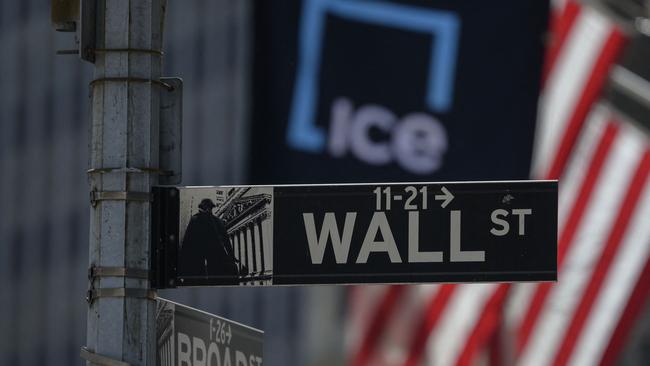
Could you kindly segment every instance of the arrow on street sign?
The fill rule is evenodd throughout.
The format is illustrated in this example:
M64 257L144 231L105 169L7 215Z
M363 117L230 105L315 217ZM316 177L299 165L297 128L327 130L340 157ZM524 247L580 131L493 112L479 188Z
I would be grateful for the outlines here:
M153 247L155 271L154 285L159 288L186 286L331 284L517 281L547 281L556 279L557 227L557 181L506 181L497 182L413 183L317 185L192 187L158 187L154 188Z
M443 185L440 190L444 193L441 195L435 195L435 200L443 200L441 207L444 208L451 202L454 198L453 194L447 190Z

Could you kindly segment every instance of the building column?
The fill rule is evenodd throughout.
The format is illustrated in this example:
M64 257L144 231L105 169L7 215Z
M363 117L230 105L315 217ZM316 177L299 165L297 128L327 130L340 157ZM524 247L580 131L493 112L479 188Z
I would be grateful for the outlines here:
M232 233L229 237L230 242L233 249L234 255L237 260L240 260L240 256L239 247L236 238ZM240 267L239 265L238 263L238 267Z
M251 227L247 224L246 224L243 231L245 232L245 238L248 250L248 260L249 272L252 276L256 271L255 266L255 255L251 232Z
M273 237L272 224L270 219L267 218L262 220L261 225L261 234L263 238L263 243L264 247L263 251L264 257L264 262L266 266L266 271L273 271Z
M245 239L244 231L241 227L238 231L238 235L240 243L240 248L244 254L241 260L241 264L249 267L248 268L249 274L251 270L249 265L248 264L248 258L250 254L248 251Z
M260 217L255 220L253 228L255 240L255 244L257 249L256 254L257 252L257 260L260 274L262 274L266 271L264 257L264 245L263 241L261 225L262 221Z

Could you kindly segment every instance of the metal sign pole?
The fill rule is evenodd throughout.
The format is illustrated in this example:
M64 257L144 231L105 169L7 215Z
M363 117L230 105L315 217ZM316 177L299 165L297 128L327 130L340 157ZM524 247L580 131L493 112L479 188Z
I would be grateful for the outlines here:
M161 88L166 89L172 87L161 80L162 38L165 0L114 1L99 0L96 7L96 48L88 51L93 53L95 62L95 80L91 83L92 107L89 178L91 191L89 277L87 343L81 355L92 365L109 364L155 365L155 294L149 287L151 185L156 183L159 172L159 124Z

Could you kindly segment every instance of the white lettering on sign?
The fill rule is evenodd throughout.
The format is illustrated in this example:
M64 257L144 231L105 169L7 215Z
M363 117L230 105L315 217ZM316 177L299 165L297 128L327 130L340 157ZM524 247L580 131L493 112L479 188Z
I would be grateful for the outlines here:
M385 213L386 212L374 212L370 223L362 244L356 263L367 263L370 252L387 252L392 263L402 263L398 249ZM377 241L376 238L378 232L382 235L382 240Z
M248 359L244 353L240 351L236 351L235 356L236 361L236 365L234 366L261 366L262 364L262 358L257 356L251 355Z
M249 355L239 350L235 350L232 354L229 346L222 345L223 349L223 356L216 341L210 342L207 348L203 339L195 337L191 337L179 331L177 334L178 343L177 366L261 366L263 361L262 357L254 355Z
M502 227L499 229L493 227L490 231L493 235L498 236L502 236L506 235L509 231L510 227L508 221L503 219L502 217L508 217L508 211L501 209L497 209L492 212L491 217L493 223Z
M513 215L517 215L519 218L519 229L518 234L521 236L525 235L525 216L528 215L532 214L532 209L513 209L512 212Z
M326 211L320 233L317 232L314 213L302 213L308 247L312 264L322 264L327 244L331 242L337 264L348 264L350 247L355 228L357 212L346 212L342 235L334 213ZM377 211L373 214L365 234L355 263L366 264L371 254L386 253L391 263L402 263L402 259L385 211ZM442 251L420 251L420 211L412 211L408 210L408 228L407 235L408 255L407 259L409 263L430 263L443 262L444 258ZM475 251L463 250L461 246L461 210L450 210L450 233L449 250L451 262L485 262L485 251ZM513 214L520 217L520 232L524 233L522 217L533 212L526 209L521 210L513 210ZM493 214L493 222L498 223L502 220L498 216L503 213L497 210ZM383 191L378 188L375 191L378 203L382 195ZM502 221L502 225L509 225L507 221Z
M210 341L214 341L218 343L229 345L232 339L232 329L231 325L227 322L223 321L219 319L215 319L211 318L209 324L210 337Z
M222 359L220 353L219 348L215 342L210 342L207 353L207 357L208 361L211 366L218 365L220 366L220 360Z
M345 222L343 228L343 237L340 236L334 213L328 212L325 215L320 235L317 235L315 225L313 213L303 213L303 217L312 264L321 264L322 262L327 242L331 241L334 250L336 261L339 264L347 262L351 239L356 216L356 212L350 212L346 213Z
M230 348L228 347L226 347L224 353L224 359L223 366L232 366ZM219 366L221 366L220 364Z
M401 201L405 198L402 206L396 205L397 208L403 207L404 210L418 210L420 207L424 210L428 209L427 192L428 191L426 186L420 187L419 192L415 186L408 186L404 188L404 196L396 194L394 196L391 192L391 187L387 186L382 191L382 187L377 187L373 190L376 200L376 210L379 211L384 210L391 211L391 201ZM443 208L453 199L453 195L447 196L448 195L440 196L436 195L434 199L438 200L442 196L446 203L443 203ZM442 191L449 193L443 186Z
M205 344L202 339L193 336L193 355L192 359L193 361L192 366L206 366L206 348Z
M178 341L178 366L192 366L191 353L191 340L186 334L179 332L177 337Z
M353 103L347 98L337 98L332 105L328 149L332 156L337 157L345 156L349 149L355 157L371 165L384 165L394 161L407 171L417 174L429 174L439 169L443 161L443 156L448 148L448 137L445 129L439 121L432 116L422 113L412 113L399 120L391 111L382 106L373 104L360 106L355 113ZM388 136L388 139L381 139L371 135L373 130L379 134Z
M452 210L450 213L450 252L451 262L485 262L485 251L463 251L461 248L461 210Z
M492 223L498 226L490 229L490 233L496 236L502 236L507 235L510 231L510 223L505 219L509 214L508 210L502 209L496 209L491 213L491 217ZM525 220L526 216L532 214L532 209L528 208L524 209L512 209L511 211L512 215L518 216L518 236L525 236Z
M419 247L419 212L415 211L410 211L409 214L408 243L408 263L443 262L443 253L438 251L434 252L420 252Z

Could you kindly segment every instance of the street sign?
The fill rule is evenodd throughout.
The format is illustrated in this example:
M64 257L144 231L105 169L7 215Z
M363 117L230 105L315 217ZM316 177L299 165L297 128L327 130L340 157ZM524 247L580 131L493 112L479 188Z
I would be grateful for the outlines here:
M556 281L557 227L557 181L504 181L486 182L250 186L196 187L155 187L153 231L154 243L152 263L156 264L155 286L161 288L181 286L391 283L518 281Z
M156 325L157 356L156 361L156 366L205 366L214 365L251 366L261 366L263 361L263 331L217 316L161 298L157 298Z

